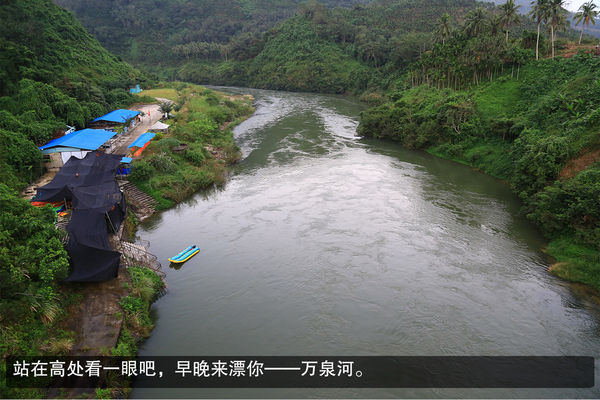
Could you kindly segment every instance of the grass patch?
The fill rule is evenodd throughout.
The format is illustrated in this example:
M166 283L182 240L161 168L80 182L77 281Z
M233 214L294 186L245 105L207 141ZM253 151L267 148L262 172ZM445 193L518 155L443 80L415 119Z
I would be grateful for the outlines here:
M550 267L550 271L557 276L570 281L583 283L600 290L600 253L594 248L580 244L572 237L561 237L550 242L547 248L547 253L559 262Z
M499 79L491 83L483 86L476 91L473 97L481 114L484 118L489 119L496 117L504 117L511 116L521 99L520 81L514 80Z
M227 166L239 158L239 150L233 139L232 127L253 113L251 96L232 96L194 85L174 83L177 93L179 111L168 135L157 135L145 151L143 160L134 161L130 180L158 202L157 209L166 209L188 198L199 190L222 184L225 180Z
M154 97L149 95L144 92L145 93L135 94L135 100L136 100L135 104L155 104L160 102Z
M466 165L473 167L499 179L509 179L512 168L512 163L507 155L510 150L510 144L501 140L482 140L464 147L440 145L425 149L428 153L438 157L451 160Z
M122 298L120 302L125 318L125 322L119 338L118 344L112 351L112 356L134 356L137 352L137 347L138 343L148 337L154 326L149 314L151 305L159 296L165 288L164 283L158 275L148 268L136 267L132 267L127 270L131 277L132 284L131 289L131 293L127 296Z
M3 359L9 356L63 356L68 355L72 348L74 341L74 332L64 329L64 324L69 316L67 310L70 305L78 302L82 296L79 290L65 287L61 292L60 300L57 300L58 315L52 322L45 324L38 318L31 316L18 323L7 325L0 324L0 353L3 357L0 361L0 377L4 376L6 369L6 365ZM0 379L0 398L46 398L46 388L8 388L4 379Z
M145 90L135 95L140 97L145 96L155 98L164 98L175 101L177 100L177 91L173 88L159 88L155 89L151 89Z

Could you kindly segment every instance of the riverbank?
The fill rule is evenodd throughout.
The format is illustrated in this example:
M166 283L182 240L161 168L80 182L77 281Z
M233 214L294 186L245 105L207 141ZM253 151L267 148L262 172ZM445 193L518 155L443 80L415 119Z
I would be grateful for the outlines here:
M121 241L121 231L110 238L113 248L122 254L122 265L118 278L107 282L70 284L61 281L68 275L69 267L66 252L63 247L66 232L55 227L55 212L49 207L39 208L30 206L29 202L10 193L0 191L0 206L6 211L2 213L3 226L9 227L16 238L27 237L38 247L34 250L15 243L21 251L21 264L26 263L29 274L37 273L36 268L44 268L43 286L38 294L29 289L16 300L0 302L0 353L2 357L0 364L0 375L4 373L6 366L4 359L9 356L119 355L136 355L136 346L149 335L152 325L149 315L150 304L164 288L158 268L152 268L152 259L143 246ZM7 388L3 379L0 383L0 398L30 398L73 397L93 398L109 392L82 391L77 389L67 392L63 390L43 388ZM38 251L45 254L44 265L27 264L27 260ZM23 317L27 311L31 312L28 317Z
M363 114L359 131L361 135L397 141L409 148L423 149L436 156L465 164L509 183L513 190L523 201L522 213L536 224L550 242L544 251L560 263L549 270L564 279L587 284L600 290L600 183L600 164L595 154L600 145L600 113L596 101L600 93L599 57L587 54L579 54L569 59L544 60L522 67L519 80L507 74L495 80L464 90L440 89L424 85L402 91L394 101L372 108Z
M207 89L200 86L182 83L178 83L158 90L174 102L174 117L170 122L169 134L158 134L144 151L141 158L134 161L129 180L141 190L156 200L158 210L170 208L200 190L216 185L222 185L225 181L228 166L236 162L240 156L240 151L233 139L233 128L254 113L251 96L233 96Z

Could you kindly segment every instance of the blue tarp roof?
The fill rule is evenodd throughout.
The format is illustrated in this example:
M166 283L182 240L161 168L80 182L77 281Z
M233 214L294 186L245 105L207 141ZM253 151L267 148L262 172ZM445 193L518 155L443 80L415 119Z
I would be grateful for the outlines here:
M121 162L122 163L128 164L132 162L132 158L130 157L122 157Z
M91 122L103 121L121 123L123 123L141 113L138 111L122 109L119 109L111 112L103 116L96 118Z
M142 147L150 141L155 135L155 133L147 132L139 136L133 143L128 146L128 148L137 147Z
M62 137L53 140L38 148L41 150L46 150L57 147L61 147L86 150L96 150L102 145L114 136L116 135L116 132L98 129L85 129L73 132Z

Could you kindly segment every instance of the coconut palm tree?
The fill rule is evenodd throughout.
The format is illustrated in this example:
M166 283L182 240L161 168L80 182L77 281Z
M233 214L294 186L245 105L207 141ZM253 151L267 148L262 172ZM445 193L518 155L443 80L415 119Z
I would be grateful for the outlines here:
M547 22L548 12L548 0L535 0L531 2L531 10L529 15L537 24L537 29L536 52L536 60L539 60L539 46L540 30L541 24Z
M465 18L465 22L463 28L465 32L469 36L474 37L478 35L487 28L488 24L488 18L486 11L481 7L479 7L474 10L472 10L467 14Z
M599 11L596 11L596 6L592 1L588 1L580 6L578 11L574 17L576 21L576 25L579 25L579 23L583 22L580 36L579 40L579 44L581 44L582 37L584 30L584 28L587 24L588 28L591 21L594 26L595 24L595 20L599 13Z
M444 45L446 40L450 35L450 16L448 13L444 13L438 18L436 31L435 32L435 36L437 42L441 41Z
M507 0L501 7L501 18L506 34L506 43L508 43L509 34L509 30L512 25L518 23L521 17L518 14L518 9L522 6L516 5L514 0Z
M555 35L556 31L562 28L566 27L567 21L565 17L565 12L564 8L566 0L549 0L548 7L548 20L550 24L552 47L552 58L556 57L555 56L555 48L554 44L555 40Z

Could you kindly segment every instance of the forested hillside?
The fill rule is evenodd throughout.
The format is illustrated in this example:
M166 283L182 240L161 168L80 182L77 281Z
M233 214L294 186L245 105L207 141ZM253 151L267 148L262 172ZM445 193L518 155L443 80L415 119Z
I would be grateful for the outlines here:
M52 138L54 133L65 129L66 123L81 128L94 117L101 115L114 107L128 106L134 100L127 90L128 86L136 82L145 82L144 75L109 53L90 35L70 13L56 6L49 0L5 0L0 3L0 117L0 252L0 353L3 357L9 355L43 354L46 350L58 354L64 351L63 343L69 343L68 333L54 325L64 313L66 298L64 291L59 290L59 283L68 273L69 263L58 231L54 226L55 213L49 208L35 208L19 197L17 192L41 173L42 154L37 147ZM4 393L0 384L0 397L41 396L33 391Z
M258 40L262 34L279 22L291 17L297 8L304 0L148 0L55 0L56 4L73 12L83 24L106 48L133 63L171 65L169 58L172 53L184 55L190 53L195 56L226 56L228 44L236 41L243 42L250 42ZM330 7L347 6L369 0L325 0L320 2Z
M509 182L524 203L523 213L537 224L551 241L547 251L561 263L553 268L559 276L600 287L600 263L598 257L600 241L600 108L597 101L600 96L600 55L589 47L573 57L535 60L536 36L526 32L521 35L509 35L519 20L514 19L502 29L494 28L494 15L478 9L470 13L463 23L448 30L438 29L436 45L411 65L403 87L388 94L393 100L369 110L362 115L359 133L366 136L396 140L411 148L425 149L433 154L468 164ZM540 48L542 57L552 40L542 40ZM564 9L556 8L555 13L565 13ZM438 24L444 25L443 17Z
M171 1L159 2L138 0L120 1L72 0L54 0L59 4L71 9L104 44L125 58L166 79L176 79L204 84L218 84L289 90L337 93L358 93L387 90L405 72L405 68L433 46L438 17L448 14L448 26L461 23L469 11L479 7L489 10L495 9L492 3L480 3L474 0L431 0L424 3L416 0L329 1L324 2L278 1L259 2L245 1ZM515 29L519 35L523 30L536 31L534 21L524 18ZM501 30L500 9L494 10L496 27ZM565 31L574 38L575 32Z
M131 0L127 1L55 0L57 4L72 10L84 24L104 45L124 58L168 79L178 79L201 83L240 85L279 89L329 92L364 91L368 86L383 87L397 69L406 66L431 45L431 34L438 16L446 12L459 20L478 3L474 0L430 0L425 8L422 2L413 0L391 1L387 0L365 1L338 0L321 2L292 0L284 1L165 1Z
M110 108L128 105L134 99L126 92L129 85L146 80L142 74L107 51L73 18L72 14L55 6L50 0L7 0L0 5L0 108L0 142L4 150L0 156L0 180L17 189L36 177L39 172L41 155L37 147L52 138L53 132L65 128L66 124L82 127L93 118L107 112Z

